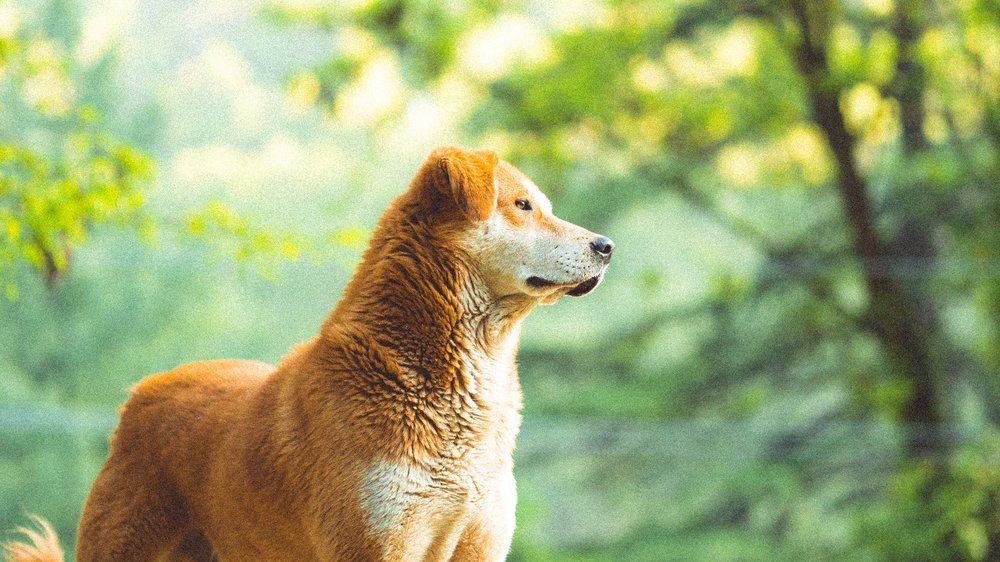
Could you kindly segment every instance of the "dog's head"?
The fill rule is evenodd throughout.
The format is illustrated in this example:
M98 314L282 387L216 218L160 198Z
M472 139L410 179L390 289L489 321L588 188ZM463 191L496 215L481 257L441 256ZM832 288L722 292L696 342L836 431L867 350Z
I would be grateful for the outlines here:
M453 147L442 147L432 153L417 176L414 187L429 188L430 193L424 192L425 202L432 206L424 212L437 216L448 228L478 270L492 294L500 298L521 295L534 298L543 303L552 303L564 295L581 296L590 292L601 282L615 246L610 239L556 217L548 199L526 175L490 151L470 151Z

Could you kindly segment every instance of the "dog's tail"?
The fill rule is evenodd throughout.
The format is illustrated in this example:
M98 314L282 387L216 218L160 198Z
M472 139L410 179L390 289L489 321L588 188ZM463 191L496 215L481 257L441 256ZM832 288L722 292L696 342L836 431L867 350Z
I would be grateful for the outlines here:
M12 541L0 545L0 552L5 562L64 562L64 552L60 545L56 532L48 522L38 516L30 516L39 529L34 529L27 527L19 527L15 531L24 536L24 542Z

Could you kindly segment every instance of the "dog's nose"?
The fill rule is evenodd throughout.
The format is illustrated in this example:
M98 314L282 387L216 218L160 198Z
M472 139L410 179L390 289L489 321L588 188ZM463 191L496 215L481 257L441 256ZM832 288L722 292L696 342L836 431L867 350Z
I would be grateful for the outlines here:
M590 244L591 249L595 252L605 261L609 260L614 249L614 244L612 240L604 236L599 236L591 241Z

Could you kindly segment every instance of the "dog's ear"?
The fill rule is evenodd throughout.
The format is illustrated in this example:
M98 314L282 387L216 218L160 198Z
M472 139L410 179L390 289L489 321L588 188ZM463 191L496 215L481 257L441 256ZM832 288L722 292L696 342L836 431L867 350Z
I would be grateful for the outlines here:
M484 150L472 151L451 147L447 147L434 152L441 155L436 163L444 178L443 187L447 187L457 206L470 221L481 222L490 217L496 209L498 194L495 179L495 170L500 159L495 152Z

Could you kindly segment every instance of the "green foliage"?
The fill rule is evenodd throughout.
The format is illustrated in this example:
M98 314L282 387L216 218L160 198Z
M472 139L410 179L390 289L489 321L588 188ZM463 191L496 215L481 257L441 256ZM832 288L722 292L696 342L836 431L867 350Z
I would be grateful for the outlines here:
M187 219L187 230L192 236L208 239L226 255L235 257L238 263L246 263L252 260L260 267L268 267L273 265L277 259L295 260L299 258L302 252L302 243L291 233L279 234L253 225L250 220L236 213L233 209L218 201L212 201L203 209L190 214Z
M496 13L498 8L495 2L461 3L409 2L402 0L381 0L342 6L337 3L312 3L286 2L278 1L266 3L261 10L263 17L281 26L304 25L316 26L335 35L337 56L318 66L310 73L296 75L291 82L293 86L308 84L303 91L304 96L333 110L337 99L344 89L366 77L390 52L399 59L395 67L408 84L422 84L438 78L456 62L464 25ZM395 102L385 111L380 120L398 116L404 105Z
M316 263L343 259L343 250L358 252L367 240L366 233L356 227L346 227L331 231L319 236L309 236L297 231L262 227L260 220L236 211L221 201L215 200L208 203L202 208L189 212L186 221L186 235L203 242L219 256L235 260L237 264L250 267L265 277L273 280L278 274L278 265L308 259ZM349 263L344 263L346 270L353 266Z
M150 217L144 212L145 192L153 176L153 163L149 156L112 135L97 109L81 102L74 85L81 80L82 72L65 52L69 46L30 29L8 33L0 39L0 95L4 109L0 117L0 221L4 234L0 241L0 280L8 298L16 298L19 289L13 281L15 270L23 263L43 273L51 284L66 271L73 251L86 242L90 231L103 225L127 226L143 232L151 227ZM18 16L8 6L7 19Z
M899 560L942 559L978 561L995 559L997 555L997 541L1000 536L1000 520L997 502L1000 498L1000 473L997 468L1000 457L1000 440L994 431L976 437L954 455L939 473L927 464L908 467L894 479L891 495L885 505L879 505L860 518L862 538L878 544L889 558ZM887 528L897 529L895 533L885 534Z
M93 233L107 226L136 232L149 245L165 237L178 237L214 248L215 252L273 278L280 263L298 260L305 253L317 260L340 258L336 248L352 250L362 238L348 229L335 229L321 240L306 242L302 233L265 228L219 200L186 210L186 220L154 211L147 203L155 182L156 163L148 151L117 131L123 118L115 114L114 91L108 87L114 81L115 51L106 51L90 62L81 61L79 27L73 3L51 1L41 11L40 23L12 4L0 5L0 154L0 284L8 299L16 299L20 292L17 271L25 266L41 274L50 286L65 275L74 254L88 242ZM137 135L148 140L160 133L143 130Z

